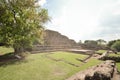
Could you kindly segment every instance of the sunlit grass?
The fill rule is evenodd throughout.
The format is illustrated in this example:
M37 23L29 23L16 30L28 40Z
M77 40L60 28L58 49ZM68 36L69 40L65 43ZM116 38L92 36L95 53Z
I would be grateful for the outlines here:
M95 52L99 54L100 54L100 55L104 53L105 52L107 51L105 50L99 50Z
M117 52L117 54L113 53L108 55L111 57L120 57L120 52Z
M1 66L0 67L0 80L64 80L74 74L80 71L88 68L92 66L96 65L102 61L100 61L95 59L91 59L86 63L82 63L82 65L81 62L76 60L76 58L85 59L83 58L87 57L86 55L70 53L68 52L53 52L56 54L50 54L50 56L55 58L58 59L64 59L75 64L80 64L81 64L79 68L61 61L55 61L48 58L43 55L47 54L48 53L44 53L32 54L25 58L27 59L19 61L18 61L14 63L11 62L3 65Z
M87 55L78 54L67 52L53 52L55 53L50 55L50 56L56 59L60 59L71 62L75 64L79 64L78 65L82 63L76 59L81 59L82 60L86 58L87 57L89 56Z
M0 48L0 55L7 54L5 53L10 53L14 52L13 48L10 48L9 46L9 48L2 46Z
M118 71L120 72L120 62L116 64L117 66Z

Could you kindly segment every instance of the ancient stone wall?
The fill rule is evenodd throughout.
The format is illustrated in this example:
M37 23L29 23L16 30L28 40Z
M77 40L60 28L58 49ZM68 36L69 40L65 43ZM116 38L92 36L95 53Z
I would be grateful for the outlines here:
M120 62L120 56L117 57L113 56L103 56L105 57L101 57L100 60L113 60L117 62Z
M77 48L77 49L81 47L76 45L78 44L74 41L75 40L70 39L67 37L63 35L56 31L49 30L45 30L44 39L44 44L40 45L38 44L34 45L34 46L32 50L35 51L40 51L41 52L48 51L63 50L75 48Z
M115 68L115 62L111 60L108 60L96 66L90 68L84 71L80 72L79 72L76 74L65 80L114 80L114 75L113 77L115 70L116 66Z
M77 43L73 40L72 40L65 36L60 34L60 33L55 31L49 30L47 30L45 31L44 42L45 40L44 45L55 46L75 46L76 44Z

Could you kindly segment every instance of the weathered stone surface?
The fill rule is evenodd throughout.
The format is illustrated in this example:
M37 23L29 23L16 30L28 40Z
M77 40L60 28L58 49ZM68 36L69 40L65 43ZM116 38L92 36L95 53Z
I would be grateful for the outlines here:
M113 56L103 56L105 57L101 57L100 60L113 60L117 62L120 62L120 56L117 57Z
M74 40L70 39L67 37L63 35L56 31L49 30L45 30L44 39L44 43L45 44L41 45L36 44L33 48L32 50L36 52L37 52L41 51L40 52L48 51L63 50L67 49L76 48L77 46L77 44Z
M68 80L111 80L111 79L113 76L115 66L115 62L111 60L108 60L98 65L88 69L84 71L78 73L67 79Z
M56 31L48 30L47 31L46 29L44 38L45 42L45 45L47 45L51 46L49 45L54 46L72 46L76 45L76 42L74 40L70 39L67 37L63 35Z

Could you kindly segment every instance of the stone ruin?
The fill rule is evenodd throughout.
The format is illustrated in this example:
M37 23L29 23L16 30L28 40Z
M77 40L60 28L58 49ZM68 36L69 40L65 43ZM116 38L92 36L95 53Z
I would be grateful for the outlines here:
M71 46L69 47L74 46L76 45L76 42L74 40L70 39L67 37L63 35L58 32L50 30L46 30L45 33L44 43L46 43L43 45L54 46Z
M90 72L86 74L85 79L86 80L111 80L112 77L113 79L113 75L115 66L115 62L113 61L105 61L105 62L101 64L96 66L97 67L94 67L92 71L94 72Z
M112 60L116 62L120 62L120 56L109 56L109 54L117 54L112 51L109 51L109 50L105 52L101 55L100 55L98 59L101 60L105 60L103 61L108 60Z
M115 68L115 62L111 60L108 60L98 65L88 69L81 72L79 72L67 79L65 80L115 80L117 79L113 76L115 75L114 74L116 71L115 72L116 68L115 70L116 66ZM120 79L118 78L117 80L118 80Z
M34 48L32 50L35 52L41 52L48 51L63 50L76 48L80 48L80 46L77 46L77 44L74 40L70 39L67 37L63 35L56 31L49 30L45 30L44 39L44 44L40 45L36 44L38 45L34 45Z

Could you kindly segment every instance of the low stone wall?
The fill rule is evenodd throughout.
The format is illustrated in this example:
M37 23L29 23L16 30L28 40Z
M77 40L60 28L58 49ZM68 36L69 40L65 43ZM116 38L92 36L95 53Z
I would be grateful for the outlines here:
M115 62L111 60L108 60L94 67L88 69L84 71L78 73L67 79L65 80L112 80L114 72L115 66Z
M91 55L91 56L96 52L93 50L89 50L77 49L70 49L65 51L76 53L78 54Z
M82 47L76 46L63 46L57 45L59 46L52 45L54 46L48 45L34 45L32 49L31 50L32 53L43 52L57 51L68 51L70 49L80 49Z
M117 62L120 62L120 55L119 57L109 56L105 56L99 59L102 60L113 60Z

